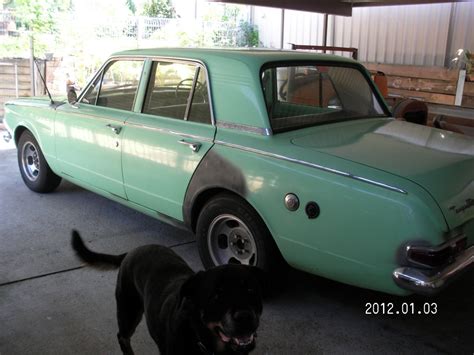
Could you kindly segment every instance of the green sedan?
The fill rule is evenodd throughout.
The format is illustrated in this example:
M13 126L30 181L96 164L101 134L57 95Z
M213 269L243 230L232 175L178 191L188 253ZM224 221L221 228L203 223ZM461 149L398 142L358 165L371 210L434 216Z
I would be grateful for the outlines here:
M174 225L186 227L195 233L202 262L207 267L228 263L255 265L274 273L285 262L298 269L356 286L402 295L413 293L431 294L439 290L474 263L474 140L470 137L394 119L363 66L352 60L334 56L288 51L200 49L149 49L119 52L110 58L77 97L70 95L71 101L42 98L19 99L6 104L5 122L9 131L5 138L15 140L20 173L28 188L39 193L52 192L63 178L106 197Z

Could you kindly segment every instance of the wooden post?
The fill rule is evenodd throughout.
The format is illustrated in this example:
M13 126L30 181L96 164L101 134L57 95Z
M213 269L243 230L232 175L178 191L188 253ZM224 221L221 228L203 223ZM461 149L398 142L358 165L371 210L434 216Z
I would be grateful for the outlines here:
M327 41L328 23L328 13L324 14L323 32L323 47L327 47ZM324 48L323 53L326 53L326 49L325 50Z
M34 39L32 34L30 34L30 70L31 90L31 96L35 96L36 94L36 86L35 73L34 54Z
M283 49L284 45L284 38L285 20L285 9L282 9L281 12L281 32L280 45L280 49Z
M15 95L17 99L19 96L19 87L18 70L18 63L15 59L14 66L15 84Z
M457 84L455 100L455 106L461 106L462 102L463 94L464 90L464 86L466 78L466 70L460 70Z

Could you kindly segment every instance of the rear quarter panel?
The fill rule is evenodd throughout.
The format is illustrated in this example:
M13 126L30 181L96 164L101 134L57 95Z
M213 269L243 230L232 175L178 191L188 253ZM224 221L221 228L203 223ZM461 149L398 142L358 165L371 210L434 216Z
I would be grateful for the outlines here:
M407 294L392 282L392 272L400 264L399 251L407 241L422 240L435 245L443 242L443 235L447 230L447 225L439 208L425 190L407 180L365 167L365 174L377 174L377 178L405 190L405 194L346 177L257 152L271 152L278 155L298 155L297 148L285 143L276 136L268 137L237 133L221 129L218 133L216 145L212 148L213 152L239 168L245 179L245 199L250 202L264 220L288 264L300 269L346 283L396 294ZM292 213L284 207L284 198L287 193L294 193L300 198L300 208ZM322 211L317 219L309 219L305 212L305 206L310 201L315 201ZM321 158L322 163L334 168L349 170L357 169L346 161L325 161ZM364 176L363 171L357 171L359 176Z

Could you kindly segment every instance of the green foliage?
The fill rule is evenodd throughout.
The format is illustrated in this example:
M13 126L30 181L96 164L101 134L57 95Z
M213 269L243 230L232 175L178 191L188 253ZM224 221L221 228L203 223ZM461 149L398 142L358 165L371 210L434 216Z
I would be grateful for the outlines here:
M57 31L56 20L58 14L71 8L71 0L14 0L12 7L14 10L17 21L19 26L35 33L52 33Z
M237 46L242 47L259 47L259 34L257 26L245 21L241 21L239 25L239 36L237 40Z
M126 0L126 4L129 10L135 15L137 10L134 0Z
M176 18L176 12L170 1L171 0L150 0L144 4L143 11L143 15L150 17L171 18Z

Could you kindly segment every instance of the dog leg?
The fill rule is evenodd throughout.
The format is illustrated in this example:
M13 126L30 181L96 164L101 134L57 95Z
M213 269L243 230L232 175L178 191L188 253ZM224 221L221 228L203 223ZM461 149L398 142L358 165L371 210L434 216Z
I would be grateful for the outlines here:
M117 318L119 331L117 335L120 346L123 354L130 355L134 354L130 340L142 318L143 314L143 307L142 302L138 293L133 287L124 287L127 283L121 277L122 272L119 272L119 280L117 283L116 294Z
M120 335L120 333L118 333L117 336L118 340L121 350L124 355L134 355L133 349L132 349L131 345L130 338L125 338Z

